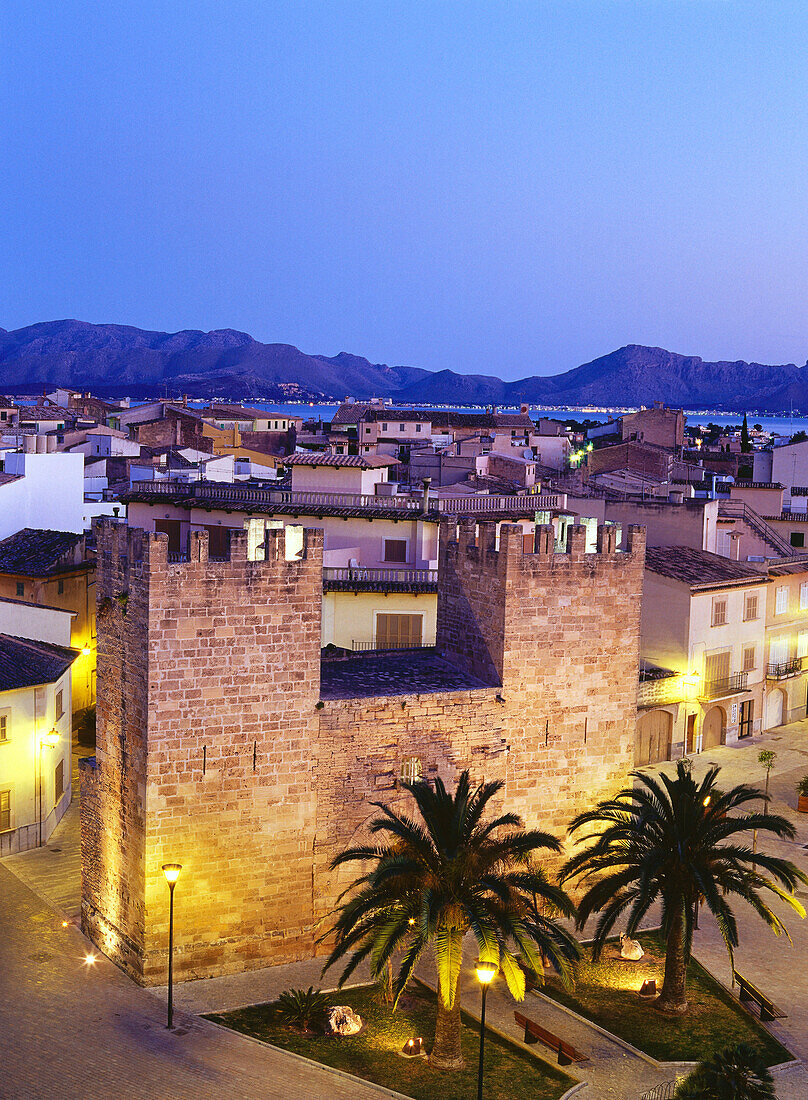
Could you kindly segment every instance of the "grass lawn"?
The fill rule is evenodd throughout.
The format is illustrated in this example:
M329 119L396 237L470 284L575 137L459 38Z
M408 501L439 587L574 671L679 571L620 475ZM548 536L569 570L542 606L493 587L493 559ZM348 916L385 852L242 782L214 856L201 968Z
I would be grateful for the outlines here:
M358 1035L334 1039L320 1034L304 1034L294 1028L274 1022L270 1005L257 1005L225 1013L208 1015L209 1019L259 1039L420 1100L465 1100L476 1095L479 1024L464 1016L463 1050L467 1068L456 1073L431 1069L425 1058L407 1060L398 1055L408 1038L422 1035L427 1049L431 1048L436 1012L435 996L415 983L402 997L396 1014L378 1002L375 987L358 987L329 995L329 1004L349 1004L361 1017L366 1026ZM494 1100L557 1100L575 1081L556 1068L518 1050L488 1031L485 1046L485 1098Z
M791 1060L791 1054L693 959L689 965L687 986L688 1012L683 1018L668 1017L656 1012L650 1004L640 1001L637 994L643 979L655 978L660 991L664 974L664 949L655 934L640 934L645 957L636 963L619 958L619 944L609 941L598 963L582 962L574 989L566 991L556 977L549 975L543 992L660 1061L699 1061L721 1048L745 1040L760 1048L769 1066Z

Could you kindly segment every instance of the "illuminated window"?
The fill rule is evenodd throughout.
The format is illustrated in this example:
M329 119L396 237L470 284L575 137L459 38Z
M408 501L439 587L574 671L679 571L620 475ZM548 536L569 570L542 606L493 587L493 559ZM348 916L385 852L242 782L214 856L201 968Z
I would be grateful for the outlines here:
M776 595L775 614L782 614L786 612L788 607L788 586L781 586L776 589Z
M401 768L401 782L415 783L422 779L422 764L420 758L416 756L412 756L403 758Z

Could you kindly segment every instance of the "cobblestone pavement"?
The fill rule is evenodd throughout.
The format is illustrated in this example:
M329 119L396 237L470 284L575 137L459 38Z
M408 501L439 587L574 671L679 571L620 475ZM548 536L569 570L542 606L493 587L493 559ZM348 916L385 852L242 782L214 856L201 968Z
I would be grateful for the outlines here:
M81 865L79 826L79 806L78 795L74 794L72 803L46 843L42 847L5 857L0 864L12 872L50 905L69 919L78 921L80 917Z
M161 1000L136 986L102 955L92 967L83 962L90 945L73 925L62 929L60 917L6 868L0 864L0 1096L4 1100L288 1100L289 1095L330 1100L376 1100L392 1094L365 1083L336 1074L182 1012L175 1015L176 1030L169 1032L165 1026L165 1007Z

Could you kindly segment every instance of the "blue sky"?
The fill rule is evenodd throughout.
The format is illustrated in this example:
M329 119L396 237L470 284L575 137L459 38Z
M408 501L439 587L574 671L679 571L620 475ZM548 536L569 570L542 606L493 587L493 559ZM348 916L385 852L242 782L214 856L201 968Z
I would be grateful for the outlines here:
M0 325L9 329L60 316L162 329L231 327L328 355L345 349L381 361L513 377L562 371L627 343L645 343L706 357L804 363L808 357L808 170L807 3L675 0L456 3L449 0L353 2L60 0L55 4L5 0L0 10Z

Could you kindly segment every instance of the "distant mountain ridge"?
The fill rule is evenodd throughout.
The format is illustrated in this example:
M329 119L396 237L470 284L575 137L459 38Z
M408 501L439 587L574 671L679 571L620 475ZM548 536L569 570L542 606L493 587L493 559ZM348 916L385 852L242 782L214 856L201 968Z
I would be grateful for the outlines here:
M556 376L532 376L508 383L497 377L378 364L344 351L334 356L308 355L290 344L264 344L237 330L154 332L123 325L95 325L75 320L42 322L14 331L0 330L0 391L25 392L58 385L110 394L154 395L162 393L277 400L385 396L403 402L445 404L502 404L630 406L651 404L655 400L684 407L771 412L808 410L808 369L793 364L769 365L736 361L710 362L656 348L631 344Z

